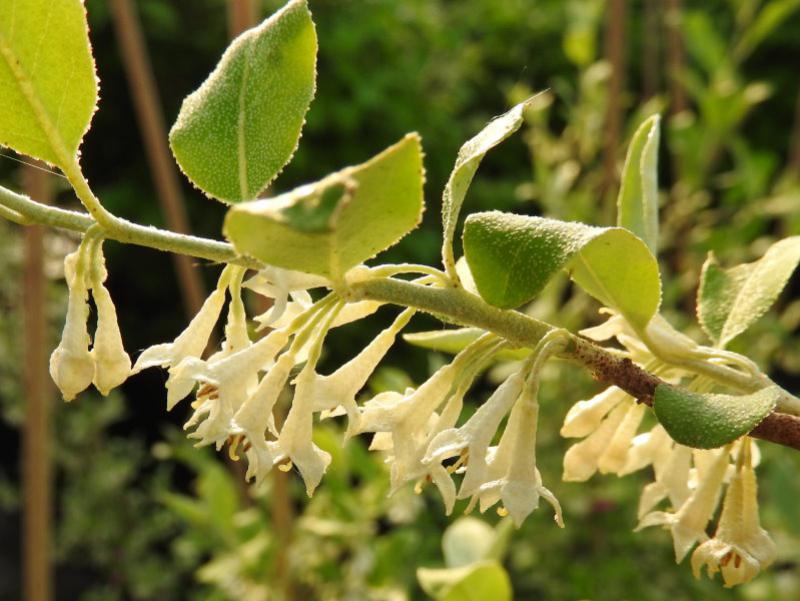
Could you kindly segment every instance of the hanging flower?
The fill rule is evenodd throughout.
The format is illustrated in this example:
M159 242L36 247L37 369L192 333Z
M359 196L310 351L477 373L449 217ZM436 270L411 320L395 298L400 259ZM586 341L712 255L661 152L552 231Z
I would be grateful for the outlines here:
M86 282L86 264L82 259L85 249L83 244L79 249L65 257L65 274L68 287L68 304L66 320L60 343L51 355L49 363L50 374L66 401L74 399L76 395L88 387L92 382L95 373L94 360L89 349L91 340L87 328L87 322L89 314L88 289Z
M749 451L745 450L748 456L733 476L726 495L719 523L714 538L700 545L692 555L691 563L694 576L699 579L703 567L707 568L709 577L720 570L726 587L730 587L750 581L755 576L774 561L776 553L775 544L759 523L756 476L749 457ZM743 445L749 445L749 438L745 437Z
M125 352L121 334L119 329L116 310L112 299L104 284L107 274L104 263L101 242L97 242L93 255L91 269L91 289L97 312L97 325L91 354L95 365L93 381L96 388L105 396L114 388L123 383L131 373L131 361L129 355Z
M696 542L707 540L706 525L711 518L717 506L724 479L729 466L729 448L727 447L717 453L715 460L690 496L680 507L676 513L658 512L652 512L642 517L636 531L649 526L661 525L671 530L676 558L676 562L680 563Z
M263 314L255 318L260 324L261 329L272 325L283 316L285 311L290 307L289 299L290 295L297 306L292 308L292 313L297 314L312 304L311 299L306 290L326 286L330 283L323 277L285 269L273 266L266 266L247 281L244 285L258 294L273 299L273 305Z

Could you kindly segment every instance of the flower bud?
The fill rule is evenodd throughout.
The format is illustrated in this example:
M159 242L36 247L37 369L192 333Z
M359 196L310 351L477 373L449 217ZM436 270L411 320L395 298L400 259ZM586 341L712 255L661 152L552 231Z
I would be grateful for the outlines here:
M114 388L123 383L131 373L131 361L129 355L125 352L117 320L116 310L108 290L99 282L95 282L92 289L92 293L98 314L94 343L91 353L95 363L93 382L96 388L105 396Z
M89 309L87 301L87 289L84 279L84 269L79 260L82 249L65 257L65 271L69 290L67 316L60 343L50 356L49 373L67 402L74 399L76 395L91 384L94 376L94 362L89 350L90 338L87 328Z

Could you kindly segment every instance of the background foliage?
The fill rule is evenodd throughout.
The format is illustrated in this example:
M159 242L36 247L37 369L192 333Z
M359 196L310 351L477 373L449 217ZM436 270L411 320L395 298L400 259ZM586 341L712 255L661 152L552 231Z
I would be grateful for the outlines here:
M388 474L360 439L342 449L337 426L324 430L318 443L335 456L331 469L314 498L308 501L297 478L278 477L258 492L246 488L235 464L190 447L177 432L186 408L165 414L161 374L148 370L128 381L120 394L102 400L86 394L69 406L57 405L55 426L57 590L59 599L424 599L415 568L444 566L440 536L458 516L446 518L437 498L408 490L387 499ZM522 132L487 157L466 200L465 211L504 209L608 225L616 188L609 189L602 166L610 66L601 60L603 0L473 0L458 2L443 0L318 0L312 4L320 42L319 85L297 156L279 180L279 192L372 156L408 131L420 131L426 153L428 210L422 227L387 254L387 260L437 261L440 242L438 200L458 147L489 119L534 90L549 89L529 112ZM706 252L713 249L726 265L753 259L777 238L800 233L796 111L800 49L800 3L789 1L715 0L684 2L685 70L679 75L690 109L673 115L665 64L654 74L646 64L645 3L628 3L626 87L617 102L625 116L624 143L645 114L664 112L661 267L668 274L664 300L671 320L699 338L694 319L694 288ZM543 476L565 505L566 530L555 528L547 511L535 512L518 532L491 514L482 520L495 527L498 540L491 554L503 563L518 599L796 599L800 594L800 522L796 514L798 456L763 444L762 501L764 526L774 533L780 554L777 565L750 585L732 592L707 581L694 581L686 566L674 566L669 538L658 530L632 534L641 479L604 477L579 486L558 482L564 443L556 434L568 403L596 389L590 381L565 366L553 366L545 374L539 457ZM82 149L87 176L111 211L144 223L162 224L105 0L86 0L104 100ZM138 6L168 121L176 116L183 96L203 80L228 41L222 0L139 0ZM17 453L21 420L19 295L21 252L18 231L0 222L0 379L2 467L0 474L0 538L17 540L20 510ZM107 244L110 284L129 351L174 337L185 322L169 261L156 252ZM789 292L777 308L731 346L754 357L791 391L800 388L797 333L800 305ZM556 280L529 311L572 328L594 321L595 304ZM442 358L399 345L372 383L376 391L420 381ZM47 237L53 345L66 307L58 259L75 243L57 233ZM198 234L218 236L223 208L202 198L185 183L192 228ZM0 550L0 599L19 599L18 551L9 543ZM328 360L369 340L379 326L348 329L333 335ZM18 188L18 164L0 157L0 180ZM657 95L646 97L642 90L655 77ZM77 205L65 187L58 204ZM263 2L265 16L282 2ZM768 16L781 4L783 20ZM476 402L486 397L479 387L472 396ZM434 325L420 318L420 330Z

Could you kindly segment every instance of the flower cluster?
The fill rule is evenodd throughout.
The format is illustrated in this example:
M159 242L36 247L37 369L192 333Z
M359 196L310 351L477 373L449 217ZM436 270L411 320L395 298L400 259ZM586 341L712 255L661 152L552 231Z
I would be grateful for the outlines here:
M66 401L74 399L76 395L92 384L104 395L126 380L131 371L131 361L124 349L113 301L104 283L107 277L101 239L87 234L77 250L65 258L65 275L69 291L67 315L60 343L50 357L50 373ZM89 298L90 291L97 311L97 323L93 341L88 331L88 321L90 313Z
M671 532L677 562L681 562L698 542L691 560L693 572L698 578L704 565L710 575L721 570L726 587L746 582L774 560L775 548L767 533L759 525L754 466L758 459L756 444L747 436L721 449L693 449L674 442L660 424L638 435L645 408L619 388L612 386L590 399L578 402L569 410L561 430L562 436L583 439L570 447L564 458L563 479L571 481L585 481L597 472L622 476L652 465L655 479L645 487L640 498L637 529L660 525ZM673 330L663 318L656 316L641 339L620 315L613 314L600 326L582 331L585 336L600 341L616 338L632 360L674 384L689 379L689 389L708 391L714 384L683 369L670 358L707 358L711 355L742 370L751 370L748 360L731 353L701 346ZM705 531L716 511L726 484L727 490L715 536L709 539ZM667 502L673 511L656 511L661 502Z

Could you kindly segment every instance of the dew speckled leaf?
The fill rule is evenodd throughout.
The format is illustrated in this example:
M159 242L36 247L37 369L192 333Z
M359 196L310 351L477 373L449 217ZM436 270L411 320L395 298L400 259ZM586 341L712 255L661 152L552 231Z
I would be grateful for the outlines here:
M629 146L622 174L622 180L617 202L617 225L631 231L645 242L653 255L657 255L658 229L658 149L660 133L660 116L653 115L642 123L635 133Z
M418 225L423 211L423 187L424 177L420 139L417 134L410 134L366 163L331 174L319 182L306 185L277 197L238 204L229 210L225 220L224 233L239 252L275 266L334 278L392 245Z
M653 405L657 418L673 439L680 444L696 448L716 448L738 438L755 428L774 408L782 393L778 386L770 386L752 394L736 396L732 395L691 392L668 384L661 384L656 388Z
M0 146L8 146L19 152L64 168L76 156L82 139L88 128L97 103L97 82L88 34L85 9L81 0L1 0L0 6Z
M187 177L206 194L224 202L252 201L275 177L289 161L297 147L306 114L315 90L317 40L313 23L305 0L293 0L260 25L243 33L232 42L213 71L202 85L184 100L178 117L170 133L170 143L174 156Z
M453 169L443 192L442 205L442 215L444 238L442 251L444 264L451 272L455 266L452 244L461 207L472 180L484 156L492 149L518 130L524 120L524 110L530 102L531 98L492 120L475 136L464 144L460 149Z
M760 260L725 270L720 267L714 255L710 254L703 267L697 301L698 318L704 330L718 346L723 347L765 314L777 298L800 261L800 237L796 236L779 241L772 245Z
M621 312L634 326L645 327L660 305L660 279L657 262L644 243L629 231L621 228L600 228L577 223L497 212L472 214L466 221L464 233L465 256L479 292L486 301L501 308L514 308L536 297L555 273L566 268L574 281L605 305Z

